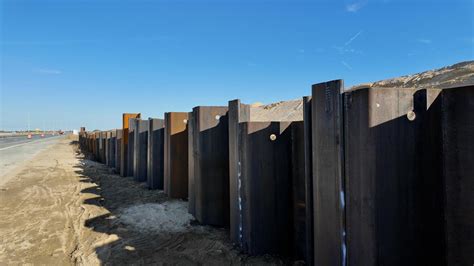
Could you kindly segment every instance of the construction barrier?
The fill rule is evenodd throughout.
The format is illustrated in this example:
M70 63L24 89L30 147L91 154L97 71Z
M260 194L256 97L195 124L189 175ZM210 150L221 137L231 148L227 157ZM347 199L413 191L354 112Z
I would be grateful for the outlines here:
M189 112L188 115L188 124L187 122L188 130L188 186L188 212L196 218L196 210L195 189L195 185L194 174L195 170L194 161L194 140L195 120L193 112Z
M142 114L138 113L124 113L122 116L122 137L120 153L121 153L120 160L121 158L120 167L120 175L124 177L128 175L129 171L129 166L128 162L129 160L128 147L129 139L128 141L129 133L129 119L132 118L140 118Z
M414 88L390 88L362 87L344 92L342 88L342 80L313 85L312 109L314 205L314 251L315 265L333 265L344 263L351 265L436 265L440 264L461 265L473 260L472 250L474 241L468 236L474 232L472 224L474 201L461 187L473 187L472 175L474 168L468 162L474 153L471 139L474 134L472 124L473 119L474 91L470 88L418 90Z
M314 236L313 197L313 163L312 155L313 157L312 144L312 96L305 96L303 99L303 126L304 134L303 132L304 156L304 171L305 193L305 233L302 237L304 240L305 246L298 249L303 251L304 255L296 252L298 258L300 255L308 265L314 265Z
M229 101L229 150L230 198L231 206L230 223L231 239L236 243L246 252L253 255L258 255L268 253L286 255L303 260L307 252L306 239L307 234L305 172L304 121L279 121L257 122L253 121L253 106L241 104L239 100Z
M134 154L133 159L134 157L133 168L133 175L136 181L143 182L147 181L147 163L148 129L149 125L148 124L148 120L143 120L137 119L135 120L136 126L135 124L134 141Z
M150 189L158 189L163 190L164 176L164 138L165 132L163 119L155 119L149 118L148 138L147 161L147 184Z
M93 159L114 168L124 176L134 176L137 181L146 181L150 189L163 189L170 198L189 199L189 211L200 223L229 228L231 241L250 255L275 254L296 260L304 260L307 265L468 265L474 261L474 168L474 86L423 89L362 86L345 91L342 79L312 85L312 95L302 99L303 119L292 121L277 113L263 113L267 109L244 104L237 100L230 101L228 107L197 106L190 113L178 112L165 113L165 119L140 120L140 114L123 114L123 130L86 132L82 127L79 136L79 147L91 154Z
M134 175L135 149L135 132L137 129L137 120L139 120L139 118L130 118L128 124L129 126L128 131L128 135L127 156L127 162L126 160L127 168L127 172L126 176L131 177L135 176Z
M123 130L121 129L117 129L116 132L115 151L115 168L117 172L117 173L121 173L121 154L122 146Z
M105 135L104 140L105 138L104 145L104 155L105 153L104 160L104 164L108 166L109 166L109 160L110 154L109 156L110 148L110 140L111 136L110 135L110 131L105 131Z
M344 201L343 186L342 182L343 168L341 162L343 158L342 110L342 105L340 101L343 84L341 80L338 80L329 82L313 85L312 100L312 148L313 186L314 250L315 265L342 265L344 259L344 223L343 225Z
M189 199L190 211L200 223L205 224L219 226L225 226L229 224L229 147L227 107L221 107L199 106L194 108L192 113L189 114L188 126L189 134L188 132L189 146L188 150L189 162L188 167L189 177Z
M312 251L308 245L308 239L312 239L308 230L308 225L310 221L307 214L307 203L308 205L306 186L306 177L305 173L306 169L305 139L304 136L305 134L304 121L296 121L291 123L290 127L291 133L291 154L290 152L291 160L291 199L290 199L292 215L292 239L290 251L293 258L300 259L307 261L307 255L309 251Z
M111 131L106 131L105 134L105 165L110 166L110 155L111 157L110 151L111 133Z
M187 129L188 113L184 112L169 112L165 114L164 163L164 191L170 198L188 198L188 134Z
M94 156L95 160L100 161L100 155L99 157L100 151L99 153L100 137L99 139L100 132L94 132Z
M474 186L474 86L465 86L463 87L444 89L433 103L429 109L431 114L441 119L441 129L437 136L442 142L442 157L441 162L444 187L443 191L444 199L444 224L446 240L446 261L448 265L468 265L474 261L474 222L474 198L473 194ZM427 168L434 165L428 161L424 161Z
M106 150L106 133L105 131L101 131L100 133L99 131L99 162L103 163L104 165L106 162L105 156Z
M292 154L293 140L292 132L298 135L303 133L302 126L292 129L299 124L290 122L244 122L239 124L239 136L241 145L238 149L240 160L240 191L238 199L241 217L240 234L240 246L247 252L252 255L267 254L265 253L293 256L295 234L293 210L294 204L292 194L293 190L302 190L292 186L299 184L293 180L304 180L304 174L300 177L294 175L301 174L301 171L293 171L293 157L300 158L304 157L303 150L297 149L302 154ZM303 225L300 230L306 229Z
M241 234L240 230L242 222L241 215L241 207L239 203L240 186L239 185L240 159L238 149L241 146L239 136L239 123L247 121L250 119L250 106L241 103L240 100L234 100L228 102L228 117L229 139L229 185L230 207L230 238L233 243L241 243Z
M115 162L116 152L116 130L112 130L111 132L110 130L110 139L108 151L109 151L109 160L108 158L109 165L111 168L115 168L116 160Z

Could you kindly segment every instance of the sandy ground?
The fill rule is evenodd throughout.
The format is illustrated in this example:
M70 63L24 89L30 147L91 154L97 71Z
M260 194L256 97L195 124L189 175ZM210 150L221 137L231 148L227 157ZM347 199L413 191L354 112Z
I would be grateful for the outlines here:
M136 183L130 178L123 178L114 174L105 166L88 160L78 151L76 143L63 138L56 144L40 153L15 173L15 177L0 188L0 264L14 265L23 264L64 265L72 264L87 265L110 264L207 265L246 265L285 264L282 260L269 256L249 257L242 254L229 242L226 230L198 225L189 222L185 216L185 202L170 201L162 192L148 190L143 183ZM138 213L146 215L134 217Z

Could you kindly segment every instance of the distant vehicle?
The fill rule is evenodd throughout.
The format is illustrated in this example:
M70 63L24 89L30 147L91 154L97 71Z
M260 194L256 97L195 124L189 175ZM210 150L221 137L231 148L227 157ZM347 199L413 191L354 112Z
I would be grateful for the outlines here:
M58 133L61 135L65 134L63 133L65 132L61 130L60 129Z
M41 135L42 138L46 136L45 135L44 133L42 134Z
M32 134L28 134L27 137L28 139L32 139Z

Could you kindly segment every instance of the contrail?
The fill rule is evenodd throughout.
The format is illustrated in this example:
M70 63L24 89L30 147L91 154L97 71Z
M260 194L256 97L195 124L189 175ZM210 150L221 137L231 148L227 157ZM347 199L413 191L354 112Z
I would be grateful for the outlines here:
M358 36L363 32L362 30L360 31L351 38L345 43L345 46L347 46L357 38L358 38Z
M349 64L344 61L341 61L342 64L350 70L352 70L352 68Z

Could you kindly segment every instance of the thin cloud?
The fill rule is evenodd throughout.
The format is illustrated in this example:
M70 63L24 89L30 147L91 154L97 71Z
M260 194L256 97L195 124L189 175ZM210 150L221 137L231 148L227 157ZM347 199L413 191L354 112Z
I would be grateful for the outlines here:
M428 39L418 39L418 42L425 44L431 44L432 42L432 40Z
M367 1L363 1L361 2L357 2L350 4L346 5L346 11L348 12L355 13L357 12L367 4Z
M61 74L62 72L62 71L55 69L33 69L33 72L42 74L57 75Z
M342 61L340 62L344 65L344 66L350 70L354 69L347 63L348 62Z
M344 46L343 47L339 46L333 46L333 48L339 52L339 54L343 55L346 54L362 54L362 51L352 48Z
M355 49L351 47L351 43L357 39L363 32L363 30L361 30L358 32L349 39L349 40L345 42L343 46L333 46L333 48L337 50L341 55L348 54L362 54L362 51L358 50Z
M361 35L363 31L362 30L357 33L346 42L345 45L346 46L350 45L351 43Z

